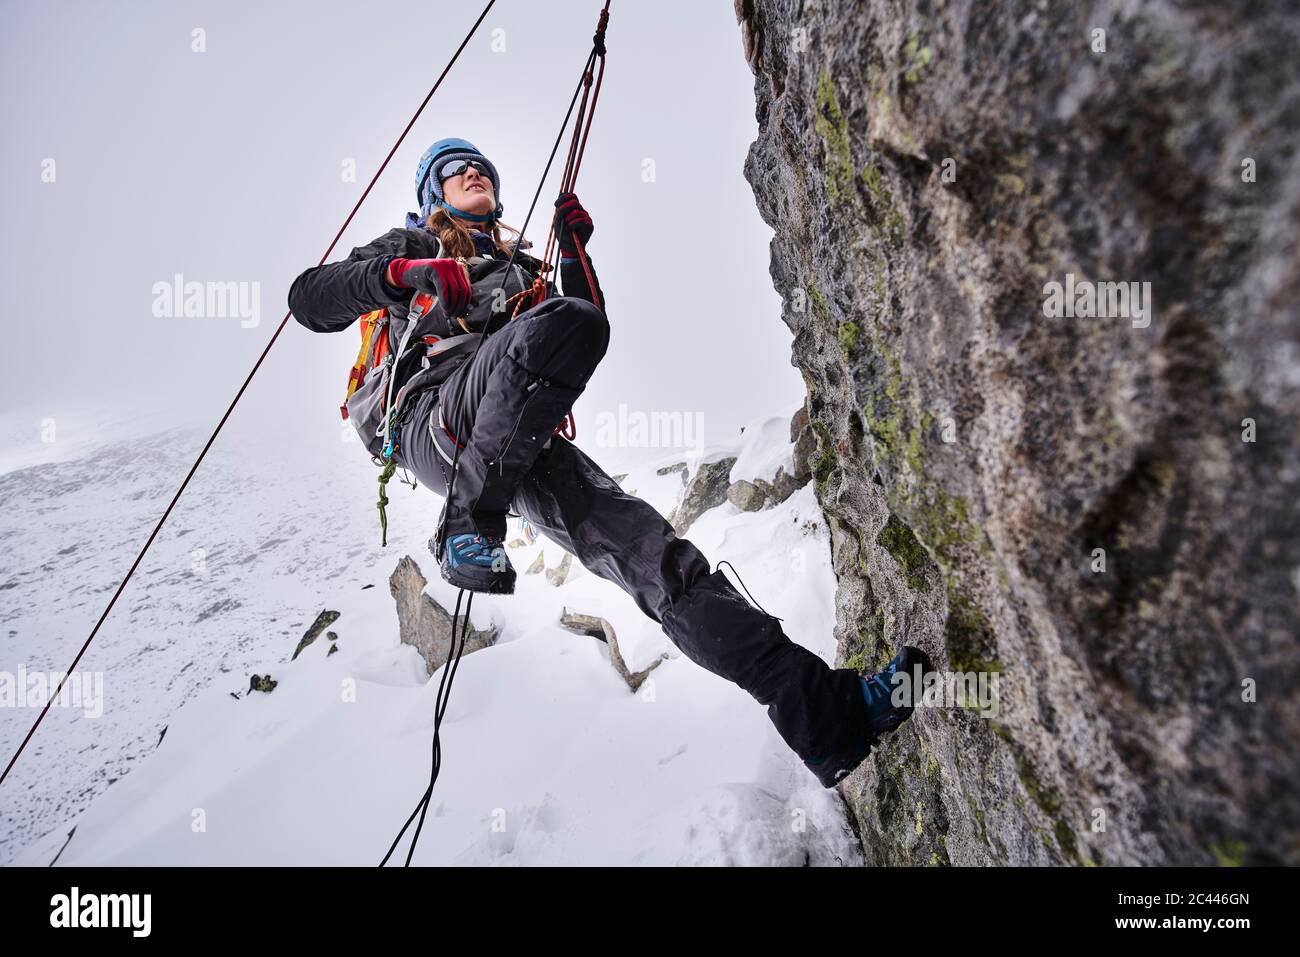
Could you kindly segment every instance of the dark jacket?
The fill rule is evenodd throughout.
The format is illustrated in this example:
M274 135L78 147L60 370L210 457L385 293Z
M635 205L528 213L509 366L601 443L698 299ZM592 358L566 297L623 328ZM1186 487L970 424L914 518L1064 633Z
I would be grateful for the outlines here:
M345 260L309 268L297 276L288 293L288 304L297 322L315 332L338 332L348 329L362 314L386 307L390 318L388 329L390 351L396 352L406 329L412 290L392 288L383 277L389 261L397 257L415 259L439 257L440 245L436 234L423 226L416 228L396 227L366 245L354 248ZM476 256L468 261L473 297L465 323L472 332L494 332L509 320L516 302L502 308L501 288L506 299L528 287L537 275L540 261L520 251L503 288L501 276L509 258L474 235L480 253L489 252L492 256ZM410 343L430 334L442 338L465 334L466 328L448 317L438 301L413 329ZM565 294L595 302L580 263L563 263L559 270ZM469 351L439 361L435 384L442 381L471 355ZM396 385L400 388L421 366L416 361L398 362ZM603 305L603 294L596 278L597 292ZM553 282L549 285L549 295L557 295Z

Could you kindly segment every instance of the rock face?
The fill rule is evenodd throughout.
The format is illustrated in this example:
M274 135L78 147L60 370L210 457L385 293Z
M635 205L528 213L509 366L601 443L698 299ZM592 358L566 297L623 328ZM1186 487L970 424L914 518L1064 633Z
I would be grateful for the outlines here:
M812 429L806 403L792 417L790 433L790 441L794 444L793 461L795 473L791 480L800 488L810 480L812 475L812 460L816 453L818 442L817 434Z
M1300 256L1299 11L1283 2L1216 8L1173 3L1090 5L1030 3L737 0L744 54L754 70L759 133L745 164L762 215L775 231L770 266L808 391L809 425L818 440L809 468L832 532L841 659L874 670L904 641L924 648L941 668L998 674L997 714L967 707L923 709L842 784L871 863L1300 863L1300 704L1296 644L1300 629ZM1047 317L1052 281L1149 283L1149 313L1105 300L1106 317Z
M401 642L414 646L424 658L428 670L431 675L449 659L452 639L452 621L450 613L423 591L427 583L418 566L410 556L403 556L389 579L390 592L396 603ZM471 630L465 641L464 655L496 643L497 634L494 629L482 630Z

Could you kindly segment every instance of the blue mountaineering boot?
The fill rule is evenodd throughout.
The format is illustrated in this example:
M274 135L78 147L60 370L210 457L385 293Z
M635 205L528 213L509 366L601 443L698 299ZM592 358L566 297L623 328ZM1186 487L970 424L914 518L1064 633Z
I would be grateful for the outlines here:
M472 533L459 533L448 537L440 559L441 574L446 581L458 587L472 591L499 594L510 594L514 592L516 573L506 553L502 538Z
M920 649L910 646L904 646L882 671L860 676L863 697L867 708L867 732L873 745L881 735L894 731L912 716L914 703L920 700L924 675L934 670L930 658ZM903 684L900 676L899 683L904 689L900 694L901 703L895 704L893 698L896 688L894 675L907 675L907 683Z
M921 683L925 675L934 670L928 655L920 649L905 645L883 670L877 673L857 676L857 683L865 713L853 727L854 745L829 755L819 754L805 758L805 763L825 788L833 787L862 763L869 755L881 736L895 730L911 717L916 702L920 701ZM906 675L909 681L900 692L900 703L896 705L892 699L896 689L894 677Z

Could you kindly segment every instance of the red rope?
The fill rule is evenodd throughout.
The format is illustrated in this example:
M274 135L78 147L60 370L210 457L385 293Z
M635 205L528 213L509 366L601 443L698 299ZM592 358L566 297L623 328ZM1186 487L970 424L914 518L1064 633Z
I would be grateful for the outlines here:
M608 25L610 0L606 0L605 5L600 12L596 32L593 38L593 50L584 69L582 95L562 179L560 193L573 191L596 109L606 63L604 37ZM546 277L554 268L550 262L558 241L555 229L555 221L553 217L538 275L529 287L507 299L507 303L518 300L510 317L512 321L518 316L526 300L530 309L547 299ZM604 307L587 254L581 241L575 234L572 238L595 304L604 313ZM571 409L553 432L571 441L576 437L576 420ZM600 63L593 91L591 67L593 60L599 56ZM590 113L586 112L590 93Z
M561 183L560 193L573 192L593 120L603 79L606 62L604 39L608 24L610 0L606 0L605 5L600 12L593 42L593 50L584 72L583 81L583 93ZM604 307L597 289L592 270L581 241L574 235L573 240L595 303L603 313ZM553 220L545 248L544 262L549 270L551 256L557 239ZM593 91L591 65L598 56L600 63ZM590 93L590 113L587 113L588 97Z

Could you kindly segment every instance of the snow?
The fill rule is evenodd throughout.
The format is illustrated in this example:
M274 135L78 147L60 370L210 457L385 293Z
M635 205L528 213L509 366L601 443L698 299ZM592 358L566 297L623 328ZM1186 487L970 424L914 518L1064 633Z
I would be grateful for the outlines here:
M730 474L730 481L749 480L760 477L770 481L780 467L784 467L787 475L794 475L793 453L794 443L789 439L790 421L789 416L772 416L754 425L746 427L737 457Z
M376 471L355 443L300 455L250 434L216 445L80 667L105 672L105 714L95 720L55 707L2 790L0 860L45 866L60 852L58 865L376 865L428 783L434 704L441 672L429 677L416 650L401 644L387 578L401 556L410 554L430 581L426 591L450 610L457 591L442 581L425 544L442 504L430 491L390 485L389 546L381 550L374 501ZM422 865L649 864L783 865L861 863L838 794L821 788L771 727L763 708L736 687L689 662L621 590L577 564L562 587L523 572L540 549L553 568L563 551L542 537L510 554L521 575L515 596L474 596L473 625L500 627L499 643L462 658L441 730L443 765L413 863ZM92 626L207 434L170 430L0 475L0 532L11 545L0 565L4 644L0 670L64 668ZM835 587L826 526L809 485L777 507L747 514L726 503L702 515L687 534L713 562L732 561L748 589L794 640L832 661ZM788 416L760 417L731 443L709 446L702 460L737 454L731 478L768 478L789 458ZM630 472L621 484L666 514L681 498L682 477L654 469L682 459L680 452L620 467L614 450L601 450L608 473ZM634 671L668 656L636 694L614 672L605 644L558 625L563 608L608 618ZM290 663L297 640L322 608L339 610L337 654L323 636ZM0 740L11 754L36 712L0 708ZM270 674L279 684L270 694L247 691L249 674Z

